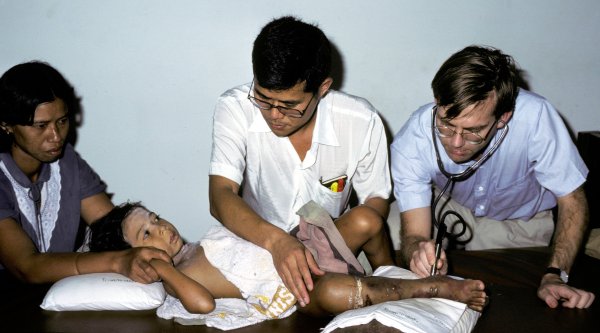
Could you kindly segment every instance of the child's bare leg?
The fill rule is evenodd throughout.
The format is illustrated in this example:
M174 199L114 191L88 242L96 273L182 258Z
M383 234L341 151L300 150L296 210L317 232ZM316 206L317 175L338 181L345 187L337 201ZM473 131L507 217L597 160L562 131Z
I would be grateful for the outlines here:
M379 277L357 277L349 275L333 273L329 273L322 277L318 278L314 289L311 293L311 303L300 310L315 316L334 315L344 311L389 301L413 298L424 298L437 297L449 299L465 303L473 310L482 311L487 301L483 282L476 280L457 280L444 276L437 276L414 280L408 280Z
M347 245L356 256L363 249L373 269L386 265L395 265L394 261L391 241L386 229L385 222L381 216L373 208L366 206L359 206L351 209L335 221L335 224Z

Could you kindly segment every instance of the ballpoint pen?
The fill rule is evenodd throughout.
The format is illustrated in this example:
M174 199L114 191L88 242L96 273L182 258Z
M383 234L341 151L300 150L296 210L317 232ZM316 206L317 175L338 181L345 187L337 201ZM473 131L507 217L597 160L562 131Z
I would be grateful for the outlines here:
M438 227L438 228L435 245L435 260L431 268L430 276L432 276L436 275L437 271L437 266L440 259L442 248L442 243L444 238L446 234L446 227L445 223L441 222Z

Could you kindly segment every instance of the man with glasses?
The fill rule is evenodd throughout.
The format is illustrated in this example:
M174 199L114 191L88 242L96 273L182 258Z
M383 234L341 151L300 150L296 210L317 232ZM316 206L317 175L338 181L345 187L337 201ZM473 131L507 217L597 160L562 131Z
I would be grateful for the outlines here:
M331 47L327 38L319 28L292 17L284 17L273 20L265 26L255 40L252 55L254 77L251 83L234 88L224 93L219 99L214 112L213 137L209 190L212 215L235 234L271 252L276 268L286 286L296 297L301 307L309 303L308 293L313 287L313 275L324 274L309 251L294 237L289 234L299 223L298 210L310 201L314 201L331 215L346 244L356 256L362 249L373 268L393 264L391 245L385 230L385 220L389 207L387 200L391 192L391 184L384 127L376 111L366 100L331 90ZM351 209L348 204L353 190L360 204Z
M445 253L436 261L435 245L432 239L433 221L439 221L443 212L452 210L460 215L466 224L466 233L454 241L468 250L537 246L549 246L554 230L552 208L558 205L557 223L548 269L541 279L538 296L553 308L559 306L585 308L592 305L594 294L567 286L567 275L579 250L588 222L588 207L582 186L586 179L588 171L577 151L560 116L551 104L542 97L518 87L518 72L512 58L493 48L476 46L470 46L452 55L440 68L432 82L435 103L428 104L416 110L395 137L391 147L392 174L395 198L400 211L401 227L401 248L403 264L419 275L426 276L433 272L448 273ZM432 194L438 194L450 178L456 179L439 202L433 201L437 219L432 219ZM452 234L453 219L449 217L446 225Z

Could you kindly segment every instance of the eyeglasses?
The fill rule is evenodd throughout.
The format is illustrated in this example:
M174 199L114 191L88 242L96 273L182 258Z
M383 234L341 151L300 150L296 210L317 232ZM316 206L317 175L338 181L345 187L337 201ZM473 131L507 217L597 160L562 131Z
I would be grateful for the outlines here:
M278 105L274 105L270 103L250 95L253 90L253 82L247 97L251 102L255 106L262 110L270 110L274 108L278 110L282 115L293 118L301 118L304 114L310 105L315 96L313 92L312 96L304 110L300 110L293 108Z
M439 125L436 121L433 125L438 136L442 138L449 138L453 137L458 134L468 143L474 145L479 145L487 139L489 135L492 131L490 129L487 134L483 137L477 132L472 132L468 130L464 130L460 133L456 132L455 129L449 127L445 125ZM434 119L437 119L437 105L433 112ZM492 123L492 127L499 121L497 120Z

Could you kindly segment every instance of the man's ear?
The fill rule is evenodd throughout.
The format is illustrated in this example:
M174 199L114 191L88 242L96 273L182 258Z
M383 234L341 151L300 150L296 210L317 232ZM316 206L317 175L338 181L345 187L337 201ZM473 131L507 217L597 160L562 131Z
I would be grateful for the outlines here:
M500 118L498 122L497 128L502 128L510 119L512 117L513 111L509 111L511 112L505 112Z
M329 90L333 82L333 78L329 77L327 77L321 84L319 87L318 93L320 98L324 97L325 95Z

